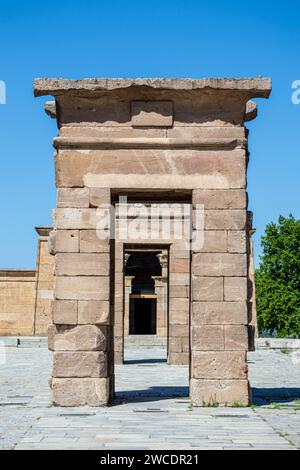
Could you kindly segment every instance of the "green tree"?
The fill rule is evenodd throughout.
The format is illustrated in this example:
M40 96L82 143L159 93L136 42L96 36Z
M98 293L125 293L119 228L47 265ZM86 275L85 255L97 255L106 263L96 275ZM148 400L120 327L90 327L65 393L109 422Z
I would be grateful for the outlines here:
M255 273L258 325L259 331L274 334L278 337L300 337L300 222L291 215L287 217L280 216L277 224L273 223L268 224L261 242L263 250L260 266Z

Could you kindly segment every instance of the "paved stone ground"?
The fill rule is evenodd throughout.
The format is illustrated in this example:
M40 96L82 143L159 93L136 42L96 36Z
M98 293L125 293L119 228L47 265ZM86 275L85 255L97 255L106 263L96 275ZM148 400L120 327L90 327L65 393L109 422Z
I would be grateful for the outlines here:
M6 347L6 362L0 352L0 449L195 449L300 449L300 364L293 364L293 357L280 351L264 350L249 354L250 379L256 406L251 408L192 408L188 399L188 369L183 366L169 366L164 362L165 354L164 349L129 349L126 354L127 364L116 367L116 380L117 396L115 404L105 409L81 407L77 408L67 408L53 407L50 403L50 394L47 381L51 366L51 353L44 347L31 347Z

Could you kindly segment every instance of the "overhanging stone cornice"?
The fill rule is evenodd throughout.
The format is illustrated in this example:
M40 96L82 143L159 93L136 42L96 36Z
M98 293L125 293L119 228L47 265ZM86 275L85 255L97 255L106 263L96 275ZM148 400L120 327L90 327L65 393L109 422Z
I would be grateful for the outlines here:
M35 227L36 232L42 237L47 237L52 230L52 227L48 226L41 226L39 227Z
M256 78L205 78L201 79L181 78L89 78L77 80L72 80L60 78L38 78L34 80L34 93L35 97L48 95L57 96L67 93L86 96L88 94L94 95L98 93L102 93L134 87L146 87L155 90L169 90L185 92L195 92L203 90L213 90L234 91L243 93L250 97L261 97L268 98L272 87L270 78L258 77Z

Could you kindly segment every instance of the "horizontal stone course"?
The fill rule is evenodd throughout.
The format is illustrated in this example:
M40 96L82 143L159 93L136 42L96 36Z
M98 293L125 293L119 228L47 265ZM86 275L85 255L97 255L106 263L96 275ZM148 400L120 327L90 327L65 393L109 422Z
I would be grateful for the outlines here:
M89 188L57 188L57 207L68 208L89 208Z
M106 351L107 343L107 327L101 327L94 325L82 325L60 332L55 335L54 342L54 351Z
M192 267L193 274L200 276L216 277L221 276L231 276L229 277L238 276L247 276L247 260L246 255L242 254L220 253L198 253L193 256Z
M193 404L200 406L209 404L236 405L242 405L247 406L249 403L249 387L247 379L224 379L220 380L216 379L215 380L207 379L198 379L192 378L190 382L190 392Z
M72 377L78 378L85 377L93 377L104 378L107 374L107 364L106 353L102 352L69 352L63 351L55 352L54 351L53 373L53 377L71 378Z
M94 208L58 208L53 210L54 226L57 229L95 229L97 228L97 224L101 219L101 214Z
M107 276L96 277L86 276L56 276L55 281L55 298L61 300L109 300L109 277Z
M171 150L153 149L148 150L142 149L133 151L130 149L91 150L87 153L77 150L60 150L55 158L56 170L56 181L57 187L101 187L136 188L140 187L144 189L192 189L196 188L219 189L245 188L246 184L245 169L246 155L245 150L241 149L218 151L175 149Z
M192 369L194 378L213 379L247 379L247 373L248 371L245 352L235 352L219 351L207 352L193 351L192 356Z
M109 254L97 254L75 253L77 254L69 253L61 253L56 255L55 264L55 274L58 276L108 276L110 271L109 258Z
M246 226L246 220L247 214L245 210L231 209L233 210L205 210L204 219L204 230L244 230Z
M247 315L247 305L246 301L242 302L200 302L192 302L191 313L191 325L212 324L221 324L246 325L248 320Z
M221 190L198 189L193 191L193 202L194 208L197 204L201 204L205 210L210 209L246 209L247 205L247 197L245 189L239 190L241 189L233 190L234 189Z
M91 406L106 406L109 398L109 393L108 378L53 378L51 382L52 394L54 404L58 406L69 407L82 406L86 405Z

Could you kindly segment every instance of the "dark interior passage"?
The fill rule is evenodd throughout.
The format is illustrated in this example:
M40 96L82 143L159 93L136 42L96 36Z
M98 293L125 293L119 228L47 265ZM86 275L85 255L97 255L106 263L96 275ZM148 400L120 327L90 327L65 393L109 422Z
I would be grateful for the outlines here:
M130 298L129 315L129 334L140 335L147 335L156 334L156 299L138 298Z

